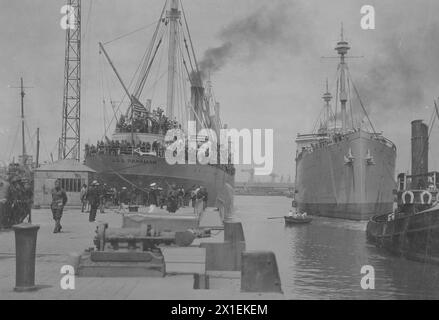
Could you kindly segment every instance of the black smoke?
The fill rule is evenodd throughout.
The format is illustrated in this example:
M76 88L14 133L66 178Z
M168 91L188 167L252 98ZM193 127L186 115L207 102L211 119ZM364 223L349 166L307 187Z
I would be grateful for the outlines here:
M308 45L312 40L306 39L306 29L310 21L296 1L286 0L280 0L276 1L272 1L243 18L232 22L221 30L217 37L222 42L219 46L210 48L206 50L199 64L200 71L203 78L220 70L232 59L236 59L243 63L250 63L262 59L276 59L277 54L295 55L299 54L304 46L306 40Z

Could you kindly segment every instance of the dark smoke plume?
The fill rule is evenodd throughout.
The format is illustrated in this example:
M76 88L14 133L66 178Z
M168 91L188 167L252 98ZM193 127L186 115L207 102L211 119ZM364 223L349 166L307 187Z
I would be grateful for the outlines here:
M270 54L277 55L281 53L289 55L295 55L301 52L305 39L305 32L303 30L307 28L309 21L302 12L302 9L290 0L281 0L277 1L272 1L244 18L233 22L224 28L217 36L223 43L217 47L210 48L205 52L203 57L199 64L200 71L203 78L218 71L222 68L232 59L238 59L243 62L250 63L258 59L263 58L270 59Z

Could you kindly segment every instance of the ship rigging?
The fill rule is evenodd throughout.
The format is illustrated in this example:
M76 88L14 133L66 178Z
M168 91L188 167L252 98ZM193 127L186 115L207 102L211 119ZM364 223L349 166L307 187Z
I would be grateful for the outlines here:
M157 90L160 90L159 82L167 75L167 81L165 97L157 97L157 100L162 100L160 106L166 98L166 107L155 108L158 113L166 116L166 121L170 122L172 127L179 127L187 132L187 121L197 121L197 128L210 128L218 132L222 125L219 116L219 105L216 101L210 79L208 79L206 91L203 86L202 72L199 68L183 5L180 0L166 0L154 30L151 41L143 56L129 85L123 80L103 43L99 43L100 50L116 76L124 92L122 100L116 108L110 96L113 118L109 124L105 124L105 133L115 119L119 124L122 118L124 123L129 126L132 132L131 140L134 140L135 123L137 119L147 117L150 123L160 121L152 110L153 99L157 96ZM163 71L162 64L167 46L168 51L167 60L167 68ZM189 85L193 94L200 98L192 101L188 98ZM120 112L121 106L128 97L129 102L125 112ZM143 104L143 97L145 90L149 96ZM116 40L123 38L119 36ZM102 102L105 104L105 97ZM165 9L169 6L169 10Z
M334 111L330 103L333 97L329 91L328 80L326 80L326 91L322 97L325 103L314 126L313 133L344 134L354 130L365 130L371 132L376 135L378 135L372 122L350 73L346 60L357 57L347 55L350 49L349 43L345 40L344 36L343 25L341 29L340 39L335 48L339 56L339 63L337 67L337 71L335 83L336 88L335 107ZM354 100L357 100L360 110L353 105Z

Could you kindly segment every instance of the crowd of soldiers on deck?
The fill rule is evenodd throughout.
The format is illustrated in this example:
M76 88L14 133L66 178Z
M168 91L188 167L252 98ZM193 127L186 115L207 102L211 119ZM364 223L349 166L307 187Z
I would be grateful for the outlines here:
M13 225L21 223L30 214L33 202L33 188L31 174L26 168L17 163L11 163L8 168L6 175L0 178L0 228L9 228Z
M190 206L194 207L197 199L203 201L205 208L207 205L208 193L205 187L195 185L189 189L185 189L184 186L178 186L174 184L163 187L156 183L152 183L149 187L144 188L133 185L120 187L118 188L97 181L93 181L90 186L84 185L81 190L81 200L83 204L82 212L86 211L89 212L99 208L101 213L104 213L105 207L114 206L122 208L123 205L128 206L149 206L153 205L162 209L166 207L167 211L174 213L180 208ZM90 221L94 221L96 212L92 213Z
M163 109L159 108L150 112L133 112L133 121L127 121L127 119L122 115L116 125L116 132L121 133L128 133L133 132L140 133L161 134L165 134L168 130L173 129L181 128L177 121L169 119L164 113Z
M104 141L98 141L96 145L85 145L85 152L86 156L103 155L112 155L129 154L133 154L137 150L143 153L149 153L157 155L159 157L164 157L166 148L160 141L154 141L153 143L145 142L139 142L136 144L131 143L128 141L118 141L110 140L105 143Z
M164 158L167 146L159 141L154 141L152 144L148 142L140 142L136 144L133 144L127 141L121 141L108 140L107 142L101 141L97 142L96 146L87 144L85 146L85 156L106 155L117 155L124 154L128 155L140 152L140 154L149 154ZM219 164L208 164L217 167L229 174L234 175L235 173L235 169L232 163L230 153L228 159L228 164L220 164L220 145L218 147L218 157L217 161ZM185 160L188 161L189 157L189 149L186 143L185 150ZM209 151L207 148L205 156L209 157ZM200 147L202 143L198 143Z

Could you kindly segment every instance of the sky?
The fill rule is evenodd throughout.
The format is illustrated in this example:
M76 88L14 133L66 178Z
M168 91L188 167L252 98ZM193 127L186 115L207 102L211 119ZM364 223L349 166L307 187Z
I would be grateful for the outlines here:
M340 37L340 26L343 21L345 39L350 42L352 56L363 56L348 61L350 72L375 128L396 144L398 149L397 172L406 172L410 167L410 121L417 119L430 120L433 110L433 102L439 95L439 67L438 16L439 2L434 0L332 0L183 0L197 57L203 62L215 57L211 76L216 98L221 104L221 120L231 128L274 129L274 172L279 175L294 177L295 136L299 133L307 133L312 130L323 106L322 98L327 78L331 92L335 95L336 59L322 59L323 56L336 56L334 48ZM24 78L26 89L25 105L28 129L26 134L28 153L35 153L35 133L38 126L41 131L41 161L49 161L51 152L57 159L57 140L60 135L63 89L65 32L60 26L61 15L60 10L66 1L54 0L0 0L0 38L2 45L0 52L0 161L9 161L20 153L19 118L20 98L18 88L20 76ZM155 22L164 4L163 0L82 0L82 114L81 131L82 143L94 143L103 136L105 125L111 117L111 110L103 107L103 97L108 96L117 101L122 97L123 93L115 78L99 54L97 42L106 42ZM127 82L131 79L150 40L153 28L147 28L107 45L107 49L122 76ZM375 8L376 30L362 30L360 23L362 5L371 5ZM439 169L439 150L434 148L439 133L437 122L431 136L430 169ZM247 180L247 174L238 169L237 180ZM101 86L103 73L107 81L106 89ZM270 177L257 177L261 181L268 181Z

